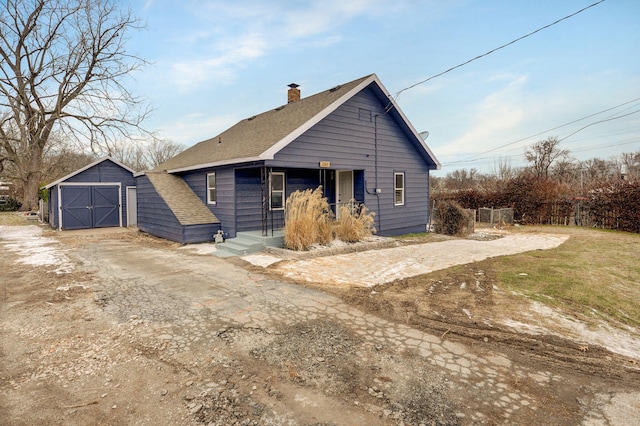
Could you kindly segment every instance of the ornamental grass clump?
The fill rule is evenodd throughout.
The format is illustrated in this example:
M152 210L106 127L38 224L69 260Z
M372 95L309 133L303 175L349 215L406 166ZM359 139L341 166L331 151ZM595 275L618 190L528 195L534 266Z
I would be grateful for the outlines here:
M332 215L327 199L322 196L322 188L319 187L314 190L296 191L290 195L286 202L285 218L284 239L285 246L289 249L294 250L307 250L311 245L319 243L325 245L329 244L333 239L333 233L331 225Z
M364 204L358 204L352 200L348 205L341 206L339 218L334 222L333 229L337 239L345 242L352 243L360 241L376 232L374 217L375 213L368 210Z

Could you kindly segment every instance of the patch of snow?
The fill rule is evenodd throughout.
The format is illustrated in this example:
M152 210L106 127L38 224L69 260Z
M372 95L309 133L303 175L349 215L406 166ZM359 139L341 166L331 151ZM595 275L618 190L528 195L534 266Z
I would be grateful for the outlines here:
M188 250L200 255L206 255L211 254L218 250L216 244L212 243L203 243L199 244L190 244L182 246L178 249Z
M263 254L252 254L254 255L249 255L241 257L244 260L254 265L266 268L271 265L282 260L282 259L274 256Z
M502 320L501 324L521 332L528 332L534 334L551 334L563 337L569 337L585 343L604 347L613 352L638 359L640 359L640 340L637 329L621 324L615 328L603 322L598 322L597 327L589 327L585 322L565 315L554 309L535 301L531 301L530 312L521 312L527 323L511 319Z
M73 272L74 266L66 255L64 251L59 248L59 242L54 239L42 236L42 229L34 225L28 226L0 226L0 243L8 250L15 253L19 256L18 262L21 263L34 266L58 266L52 271L58 274L63 274Z

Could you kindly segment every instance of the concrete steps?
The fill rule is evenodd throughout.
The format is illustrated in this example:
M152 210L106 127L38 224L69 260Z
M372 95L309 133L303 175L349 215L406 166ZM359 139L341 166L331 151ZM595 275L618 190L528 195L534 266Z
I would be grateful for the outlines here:
M269 246L282 247L284 243L284 237L281 231L274 231L273 236L262 236L262 231L248 231L246 232L238 232L235 238L228 239L223 243L217 245L218 250L215 252L216 256L221 257L241 256L256 253L264 250L265 247Z

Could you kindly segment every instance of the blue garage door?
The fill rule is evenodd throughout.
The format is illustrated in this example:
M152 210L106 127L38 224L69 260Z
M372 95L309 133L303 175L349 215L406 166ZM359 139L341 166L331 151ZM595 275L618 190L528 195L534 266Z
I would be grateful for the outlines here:
M119 201L119 194L120 188L117 186L91 186L61 186L62 218L62 229L82 229L104 227L116 227L120 226Z

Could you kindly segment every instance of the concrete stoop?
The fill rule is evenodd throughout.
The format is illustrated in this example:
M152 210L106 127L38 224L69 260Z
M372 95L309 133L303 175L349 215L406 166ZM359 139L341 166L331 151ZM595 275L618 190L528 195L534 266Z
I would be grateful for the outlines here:
M284 244L284 237L282 231L274 231L272 236L263 236L261 231L249 231L245 232L238 232L235 238L228 239L223 243L216 244L218 250L215 252L216 256L221 257L241 256L256 253L262 251L267 247L282 247Z

